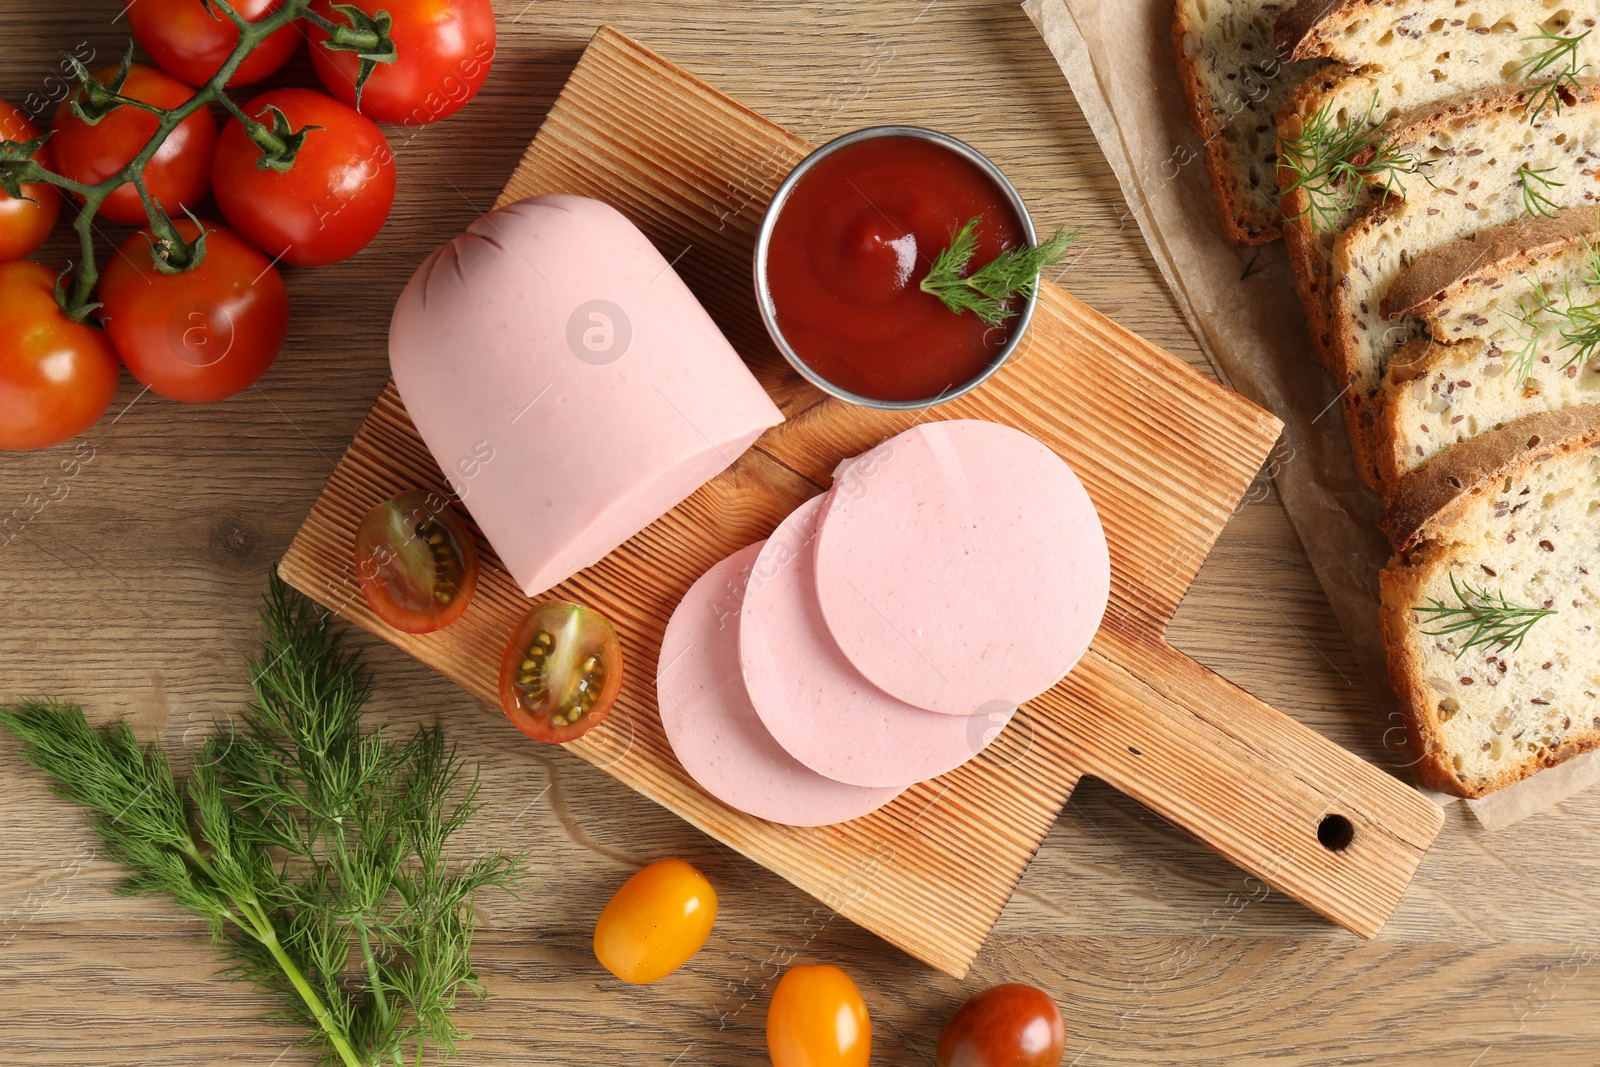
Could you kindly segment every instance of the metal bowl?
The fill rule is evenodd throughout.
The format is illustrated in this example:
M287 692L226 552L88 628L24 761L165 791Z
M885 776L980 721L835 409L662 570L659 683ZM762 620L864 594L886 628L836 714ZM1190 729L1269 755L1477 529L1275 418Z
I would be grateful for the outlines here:
M1006 197L1021 222L1024 236L1029 245L1037 243L1036 231L1024 201L1014 186L986 156L957 138L929 129L907 126L877 126L857 130L830 141L803 159L781 184L764 216L755 249L754 276L757 299L765 326L779 351L803 377L830 395L864 407L889 410L921 409L952 400L978 387L1001 368L1021 343L1036 308L1037 292L1028 297L1014 321L1007 343L978 375L935 396L912 400L883 400L862 396L833 384L809 366L791 347L779 326L767 279L767 261L771 235L791 192L817 162L839 149L865 140L886 137L909 137L936 143L969 160L987 174Z

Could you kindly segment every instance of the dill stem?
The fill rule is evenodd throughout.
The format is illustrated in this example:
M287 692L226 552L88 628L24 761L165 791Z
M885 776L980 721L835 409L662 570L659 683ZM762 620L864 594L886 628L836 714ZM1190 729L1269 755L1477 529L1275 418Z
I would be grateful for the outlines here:
M366 1067L334 1020L323 1002L294 962L283 949L269 920L258 906L241 901L239 905L254 928L251 933L269 951L312 1014L346 1067Z
M390 1013L375 957L371 947L367 925L364 920L356 923L360 946L368 974L371 994L386 1029L390 1021Z

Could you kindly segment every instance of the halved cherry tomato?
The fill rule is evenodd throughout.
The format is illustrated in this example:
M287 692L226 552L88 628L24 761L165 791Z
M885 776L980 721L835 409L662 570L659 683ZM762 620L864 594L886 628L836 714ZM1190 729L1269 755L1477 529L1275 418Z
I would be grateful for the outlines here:
M867 1007L855 985L843 971L830 965L792 967L775 988L767 1016L767 1037L769 1053L774 1067L867 1067L871 1054L871 1025Z
M355 545L355 567L360 586L372 610L390 625L409 634L431 633L448 625L463 614L475 591L479 573L478 553L472 536L445 499L437 494L413 489L371 509L358 528Z
M245 112L271 126L273 106L282 111L293 130L313 126L287 173L257 166L262 154L236 118L227 124L219 142L213 171L216 200L229 224L264 253L299 266L322 266L343 260L364 249L382 228L393 205L396 185L394 159L387 140L374 122L326 94L304 89L280 89L263 94L244 106Z
M657 860L634 874L612 897L599 917L592 942L598 961L615 976L631 984L651 983L675 971L699 951L708 938L717 915L718 901L714 888L701 872L680 859Z
M475 96L490 72L495 52L496 24L491 0L345 0L369 15L386 10L392 17L390 36L398 55L394 63L378 64L363 87L359 110L374 120L394 124L417 125L433 122L455 113ZM360 62L357 53L322 48L329 35L312 24L308 35L315 72L329 92L352 107L357 104L355 88ZM311 10L332 21L344 23L343 16L331 10L336 0L317 0Z
M26 261L0 263L0 450L40 449L69 439L89 428L109 407L117 386L120 368L111 342L100 329L74 322L61 311L54 296L55 273L43 264Z
M286 337L289 311L287 290L276 268L257 250L226 229L207 222L204 259L197 267L174 274L162 274L152 261L150 230L141 231L123 242L100 282L101 316L110 337L134 377L163 397L186 402L208 402L231 396L255 383L277 357ZM174 223L184 241L194 241L200 230L194 222L185 218Z
M210 11L202 0L138 0L125 10L134 37L153 61L165 71L191 85L203 86L217 73L238 44L238 28L215 4ZM253 51L246 55L227 84L228 88L254 83L277 71L292 57L303 36L298 22L291 22L262 41ZM253 24L283 5L283 0L228 0L235 12Z
M22 185L23 199L13 198L0 190L0 263L24 258L40 246L50 233L59 215L61 199L56 187L42 182ZM38 130L19 109L0 99L0 139L26 143L38 137ZM48 168L53 165L50 149L47 143L35 155L35 161Z
M949 1019L941 1033L936 1055L937 1067L1058 1067L1064 1051L1065 1033L1062 1015L1049 993L1026 984L1003 984L979 993L964 1003Z
M606 719L620 690L623 671L621 647L612 624L598 612L569 602L545 602L534 607L513 632L502 661L499 690L503 710L514 725L525 734L544 743L564 743L582 736Z
M132 106L121 106L91 127L71 113L71 103L82 93L81 87L59 105L53 121L54 134L50 143L59 174L90 186L112 177L138 154L159 128L156 116ZM144 170L144 181L152 197L174 218L183 215L183 208L198 209L210 186L212 156L217 140L217 126L208 110L201 108L182 122L168 136ZM134 63L120 92L125 96L166 109L178 107L193 96L195 90L162 70ZM148 219L133 184L125 183L105 198L98 215L116 223L144 225ZM102 84L109 84L117 70L109 67L94 74Z

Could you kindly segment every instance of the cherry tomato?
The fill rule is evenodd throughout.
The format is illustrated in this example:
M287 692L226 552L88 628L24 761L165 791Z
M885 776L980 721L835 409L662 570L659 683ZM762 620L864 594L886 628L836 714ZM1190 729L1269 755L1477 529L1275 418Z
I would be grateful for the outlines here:
M60 212L60 196L56 187L43 183L31 183L22 186L23 198L13 198L0 190L0 262L16 260L27 256L41 245L54 226ZM0 99L0 140L23 142L35 139L39 134L37 129L20 110ZM52 167L52 156L47 143L35 155L35 160L47 168Z
M237 118L228 123L221 136L212 173L217 202L229 224L265 253L299 266L322 266L343 260L362 250L382 228L393 205L396 185L394 161L388 142L374 122L323 93L303 89L280 89L263 94L245 106L246 113L271 125L270 106L282 110L293 130L313 125L289 172L258 168L261 150L251 141Z
M679 968L703 947L712 929L719 908L714 888L701 872L680 859L664 859L653 862L634 874L614 895L603 910L596 925L593 942L596 958L610 972L623 981L637 985L654 982Z
M499 688L502 707L513 724L526 735L543 742L564 743L582 736L607 718L620 690L623 672L621 648L615 630L607 619L596 611L566 602L545 602L534 607L513 632L502 661Z
M119 366L111 341L97 328L73 322L59 307L54 296L55 272L42 264L26 261L0 263L0 450L40 449L69 439L90 428L109 407L117 386Z
M238 28L214 5L210 12L201 0L138 0L126 9L131 32L148 56L162 69L192 86L203 86L219 71L238 43ZM233 87L255 83L280 69L295 52L303 36L298 22L291 22L265 39L243 59L226 86ZM282 6L283 0L229 0L234 11L253 24Z
M133 376L159 395L179 401L208 402L231 396L253 384L275 360L288 333L288 295L280 274L262 254L227 229L207 223L203 262L177 274L162 274L151 259L149 230L139 232L123 242L100 282L101 316L111 339ZM194 241L200 227L186 218L174 224L185 241Z
M785 973L774 992L767 1016L767 1047L774 1067L867 1067L871 1048L871 1025L867 1008L856 986L844 972L834 966L795 966Z
M81 94L81 87L59 105L53 121L54 135L50 143L59 174L90 186L110 178L138 154L159 128L156 116L128 105L118 108L92 127L74 116L69 104ZM172 131L145 168L144 181L152 197L174 218L183 215L183 208L197 209L209 190L211 161L217 138L216 124L208 110L201 108ZM142 64L134 64L120 92L127 97L164 108L176 108L194 95L194 89L164 72ZM124 183L104 200L98 215L115 223L143 225L148 219L132 183ZM116 72L112 67L94 74L102 84L109 83Z
M1063 1017L1053 999L1044 991L1026 984L1003 984L981 992L964 1003L949 1019L941 1033L936 1055L937 1067L1058 1067L1063 1054L1065 1038Z
M376 614L394 628L413 634L431 633L448 625L463 614L475 591L480 568L474 539L443 497L435 494L412 489L372 509L359 525L355 545L356 574L365 598Z
M365 84L360 99L360 112L380 122L420 126L453 115L476 95L489 74L495 52L495 19L491 0L345 0L369 15L388 10L393 19L390 34L398 56L394 63L377 65ZM309 35L315 72L329 92L351 106L357 105L355 87L360 61L356 53L322 48L329 35L312 24ZM311 10L335 22L346 21L331 10L336 0L317 0Z

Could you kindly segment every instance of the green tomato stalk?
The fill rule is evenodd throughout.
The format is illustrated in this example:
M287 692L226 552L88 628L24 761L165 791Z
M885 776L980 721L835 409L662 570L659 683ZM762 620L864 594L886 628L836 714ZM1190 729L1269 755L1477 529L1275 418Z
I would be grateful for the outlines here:
M281 111L274 114L271 127L246 114L224 89L243 61L268 37L297 19L304 19L330 35L320 47L358 53L361 60L356 89L358 105L362 86L379 63L393 63L398 55L389 35L391 16L382 10L371 17L352 5L334 5L332 10L346 21L337 23L311 10L312 0L290 0L255 23L243 18L227 0L199 0L215 18L228 18L240 33L234 50L211 79L180 106L166 110L121 94L133 60L133 45L130 41L118 74L103 86L76 57L67 58L82 90L70 105L75 116L92 127L118 108L132 107L155 115L159 126L144 147L120 170L97 184L87 185L55 173L33 159L50 134L26 142L0 141L0 190L20 199L24 183L49 183L77 196L83 202L73 226L80 240L80 262L70 269L71 284L57 283L57 299L66 315L76 322L87 322L100 305L92 300L99 277L92 224L104 200L115 190L131 182L143 205L154 237L152 260L163 273L176 273L196 267L204 258L204 229L194 242L185 242L163 207L148 193L143 177L147 166L173 131L188 117L215 102L240 121L249 137L262 151L258 167L288 172L307 135L318 127L291 130Z

